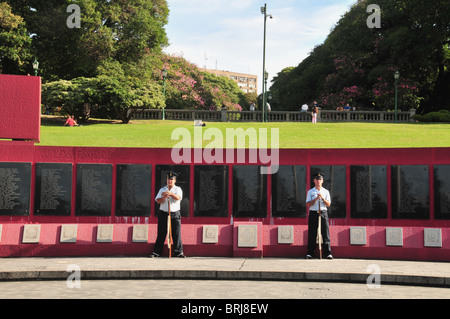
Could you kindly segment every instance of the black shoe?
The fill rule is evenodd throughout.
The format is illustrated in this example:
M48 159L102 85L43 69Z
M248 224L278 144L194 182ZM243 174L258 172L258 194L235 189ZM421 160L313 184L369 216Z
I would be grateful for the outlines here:
M182 253L181 253L177 255L177 257L182 258L186 258L186 256Z
M308 259L313 259L313 257L311 255L307 254L305 258Z
M161 256L160 255L154 252L148 257L152 258L156 258Z

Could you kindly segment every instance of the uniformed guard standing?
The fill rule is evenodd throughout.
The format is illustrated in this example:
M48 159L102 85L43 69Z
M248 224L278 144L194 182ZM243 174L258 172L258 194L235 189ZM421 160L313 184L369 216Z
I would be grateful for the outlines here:
M181 188L175 185L178 174L171 171L167 173L167 185L161 188L155 198L155 200L160 206L158 213L157 211L158 223L157 237L153 252L149 257L159 257L161 256L165 240L167 235L169 204L170 201L170 208L174 254L177 257L184 258L183 247L181 239L181 219L180 204L182 199L183 193Z
M324 248L324 255L329 259L333 259L331 251L331 246L329 230L328 213L327 209L331 204L331 199L329 191L322 187L324 174L319 172L313 176L315 186L307 192L306 205L309 209L308 226L308 249L306 259L312 259L315 255L317 231L319 218L321 218L321 232ZM319 216L319 209L321 210L320 217Z

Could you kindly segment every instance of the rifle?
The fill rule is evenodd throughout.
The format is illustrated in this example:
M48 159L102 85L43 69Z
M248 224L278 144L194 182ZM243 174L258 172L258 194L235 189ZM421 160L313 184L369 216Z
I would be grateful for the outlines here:
M169 258L171 258L171 253L172 237L171 217L170 206L170 198L168 198L168 212L167 229L168 235L167 244L169 251Z
M321 213L320 202L320 198L318 204L319 205L318 216L319 220L318 221L318 228L317 232L318 236L319 252L320 259L322 259L322 242L321 225Z

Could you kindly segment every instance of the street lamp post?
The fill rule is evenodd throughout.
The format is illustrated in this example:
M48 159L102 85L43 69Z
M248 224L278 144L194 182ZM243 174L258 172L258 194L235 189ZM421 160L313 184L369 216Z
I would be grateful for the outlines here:
M39 63L36 58L35 56L35 59L33 63L33 68L35 72L35 76L37 76L38 73Z
M262 95L263 93L262 121L265 122L266 120L265 114L266 108L266 99L265 95L266 87L266 82L265 75L266 77L265 61L265 57L266 37L266 23L268 15L272 20L272 15L268 14L267 13L267 4L265 3L264 7L260 8L262 14L264 14L264 27L263 48L263 84Z
M267 87L268 73L266 70L264 73L264 84L265 90L263 94L263 110L265 110L265 113L263 113L263 122L267 122L267 111L268 113L267 104Z
M397 95L398 97L397 93L398 81L400 77L400 74L398 70L394 72L395 86L395 120L396 124L398 122L397 107L397 99L398 101Z
M165 67L162 71L163 81L163 93L164 103L165 103L165 82L168 72L166 68ZM165 104L164 104L163 108L162 113L162 120L165 120Z

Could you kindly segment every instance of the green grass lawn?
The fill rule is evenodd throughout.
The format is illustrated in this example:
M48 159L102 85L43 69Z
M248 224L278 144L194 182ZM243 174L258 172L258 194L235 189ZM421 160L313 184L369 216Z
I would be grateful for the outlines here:
M267 143L271 147L270 134L274 129L278 129L279 135L279 148L395 148L418 147L450 147L450 124L416 124L358 123L349 122L341 123L292 123L277 122L273 123L220 123L212 122L201 128L203 133L214 133L216 138L212 137L216 144L210 144L211 140L201 139L204 147L217 147L221 145L226 148L225 140L227 129L241 129L245 132L265 132L259 129L265 129L269 137ZM186 143L180 144L181 140L194 146L194 126L192 121L169 121L136 121L131 124L87 124L80 127L64 127L58 124L49 125L44 123L41 127L41 141L39 145L60 146L89 146L112 147L154 147L171 148L176 145L184 147L189 147ZM171 137L174 130L181 128L184 133L190 133L180 140L172 140ZM246 137L246 147L255 142L262 142L262 134L249 142ZM223 141L217 137L220 129ZM217 130L208 130L213 127Z

